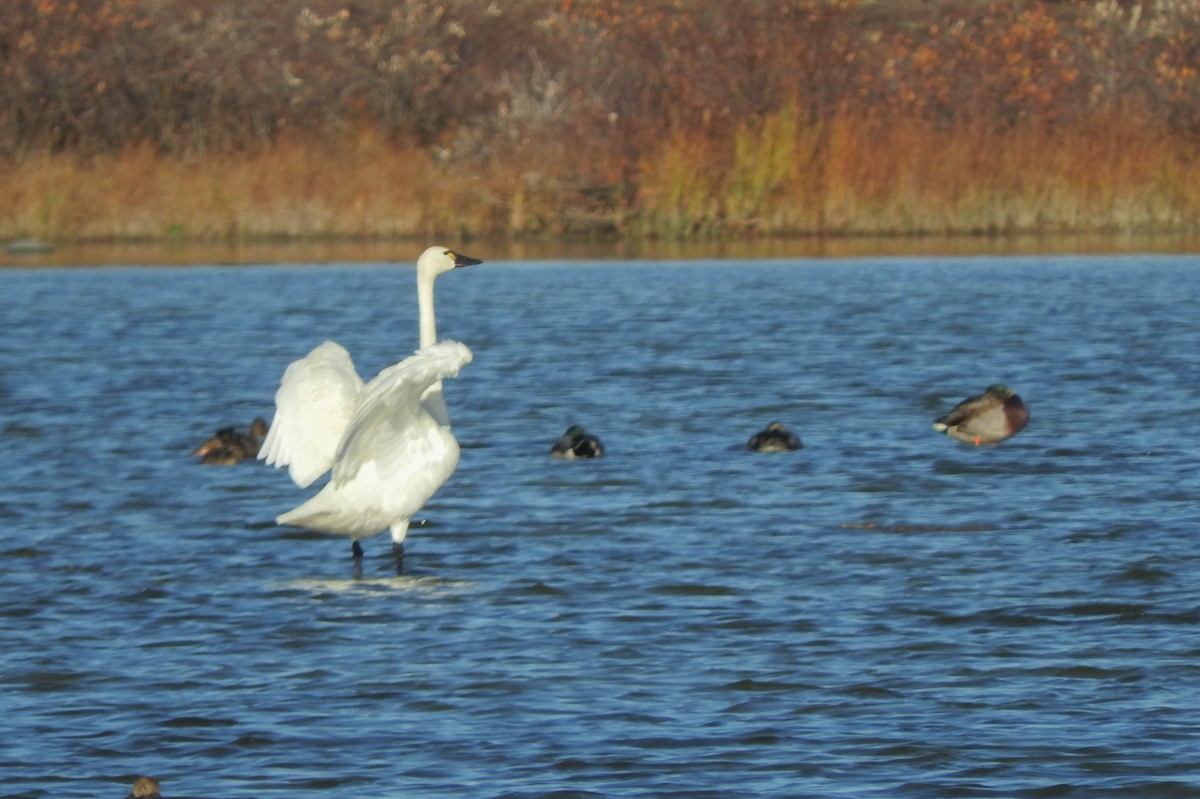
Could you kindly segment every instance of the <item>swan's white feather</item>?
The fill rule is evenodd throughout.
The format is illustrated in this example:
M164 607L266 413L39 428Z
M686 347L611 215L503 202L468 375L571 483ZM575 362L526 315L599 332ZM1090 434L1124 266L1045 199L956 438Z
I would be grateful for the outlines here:
M456 376L462 367L471 361L472 355L466 345L452 340L421 349L401 362L383 370L362 390L349 424L337 447L333 477L334 484L342 484L355 478L364 464L374 460L383 479L405 473L412 461L428 461L430 451L442 451L445 437L453 443L448 424L430 414L422 400L427 391L444 379Z
M327 341L287 367L276 394L276 414L258 457L277 467L288 466L290 476L298 486L307 487L333 465L337 450L364 385L347 351L334 341Z
M320 493L299 507L280 516L277 521L357 538L371 536L391 527L394 540L403 540L408 519L419 510L456 469L460 449L448 426L440 424L421 402L424 394L442 380L455 376L473 358L469 349L459 342L447 341L420 350L394 366L388 367L362 388L350 420L335 453L331 480Z

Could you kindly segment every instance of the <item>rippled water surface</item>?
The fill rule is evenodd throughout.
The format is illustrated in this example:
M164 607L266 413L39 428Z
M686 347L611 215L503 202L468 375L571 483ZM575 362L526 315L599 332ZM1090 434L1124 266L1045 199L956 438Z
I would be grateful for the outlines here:
M476 358L446 389L463 460L410 533L406 575L392 574L387 536L365 540L364 580L354 581L346 540L274 525L273 517L310 495L262 464L203 468L188 453L217 427L268 415L282 369L328 336L346 345L367 377L411 351L417 340L412 268L364 265L2 270L0 553L0 792L9 797L122 797L138 773L158 776L168 797L1130 797L1200 797L1200 261L1191 257L1128 257L648 263L494 263L443 276L438 288L440 335L469 343ZM996 448L968 448L932 431L932 419L995 381L1013 385L1032 409L1027 430ZM604 460L569 463L547 457L549 444L575 421L595 430L610 451ZM749 453L745 439L772 419L788 423L805 441L799 453Z

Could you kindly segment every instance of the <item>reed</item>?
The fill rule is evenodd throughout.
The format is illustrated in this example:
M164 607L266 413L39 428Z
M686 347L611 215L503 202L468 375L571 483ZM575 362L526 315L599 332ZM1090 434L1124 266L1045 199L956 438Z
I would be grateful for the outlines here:
M33 236L58 240L323 238L411 238L443 233L461 237L502 235L529 236L589 233L673 239L755 235L894 235L1189 230L1200 224L1200 188L1194 178L1200 144L1167 135L1137 118L1105 118L1084 127L1011 126L1003 129L981 123L942 127L918 119L868 116L847 109L824 120L806 120L789 107L721 136L681 131L643 153L633 170L599 145L581 149L593 156L581 160L579 143L511 148L484 158L447 160L435 149L389 140L367 127L334 137L282 138L271 146L180 159L143 145L83 158L69 154L39 155L0 165L0 239Z
M735 167L729 179L729 217L736 227L776 234L953 234L1168 230L1194 227L1200 220L1200 194L1193 179L1196 147L1119 119L1097 120L1095 128L1056 130L1030 126L999 130L978 123L947 130L917 119L875 119L843 115L827 122L799 128L793 137L798 146L788 150L767 144L758 152L767 154L757 165L774 163L774 182L753 184L770 188L749 193L756 201L747 204L746 180L736 166L747 157L735 142Z
M718 198L718 191L724 166L722 155L712 141L701 135L691 135L681 132L672 137L659 149L650 153L640 165L637 201L631 229L635 234L669 238L707 237L715 234L720 226L721 215Z
M263 237L320 237L407 236L417 234L431 221L427 209L451 204L455 185L430 179L436 171L429 156L417 148L399 148L367 135L331 141L290 139L252 152L230 152L202 158L181 159L164 155L144 145L84 160L69 156L40 156L6 168L5 182L11 189L0 197L0 237L29 235L57 239L229 239Z
M733 141L733 159L723 194L724 217L728 225L753 227L762 225L773 227L786 223L768 209L784 207L777 201L800 176L801 151L811 152L812 148L805 145L813 138L810 130L802 137L796 107L789 106L778 112L769 115L757 126L744 123L737 128Z

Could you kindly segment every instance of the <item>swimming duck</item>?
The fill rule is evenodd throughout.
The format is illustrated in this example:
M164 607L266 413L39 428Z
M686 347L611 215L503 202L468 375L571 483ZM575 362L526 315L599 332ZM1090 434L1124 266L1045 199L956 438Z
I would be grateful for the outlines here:
M257 456L263 440L268 432L268 426L264 419L256 417L250 425L248 433L242 434L233 427L221 428L191 454L202 456L202 463L210 465L234 465L245 459L253 459Z
M778 452L791 451L802 448L802 440L779 422L772 422L764 429L753 435L746 444L749 449L761 452Z
M142 776L133 785L129 794L126 799L160 799L160 783L155 779L148 776Z
M1029 418L1029 411L1018 395L1010 388L1002 384L993 384L981 395L964 400L945 415L935 421L932 428L960 441L978 446L982 444L996 444L1009 438L1025 427Z
M204 452L201 458L201 463L205 465L234 466L248 458L247 451L235 444L217 446Z
M595 436L587 434L582 426L572 425L551 447L550 454L555 457L565 459L580 459L601 457L606 453L602 444Z

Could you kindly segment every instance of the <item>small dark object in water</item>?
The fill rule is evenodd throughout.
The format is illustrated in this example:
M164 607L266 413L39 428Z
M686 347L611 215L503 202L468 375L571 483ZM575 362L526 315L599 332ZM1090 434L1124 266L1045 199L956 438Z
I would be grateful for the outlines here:
M957 440L977 446L984 444L995 444L1010 438L1026 426L1029 418L1029 411L1019 396L1010 388L1002 384L994 384L988 388L984 394L964 400L948 413L935 421L932 427Z
M747 448L760 452L781 452L797 450L803 447L801 439L779 422L772 422L763 430L752 436L747 443Z
M551 447L550 454L555 457L563 459L581 459L602 457L605 453L604 447L598 438L586 433L583 427L578 425L572 425Z
M148 776L142 776L133 785L129 794L126 799L160 799L160 783L155 779Z
M202 456L201 463L211 465L235 465L243 460L255 458L268 431L268 424L261 418L256 418L250 425L248 433L242 434L233 427L220 428L216 434L193 451L193 455Z

